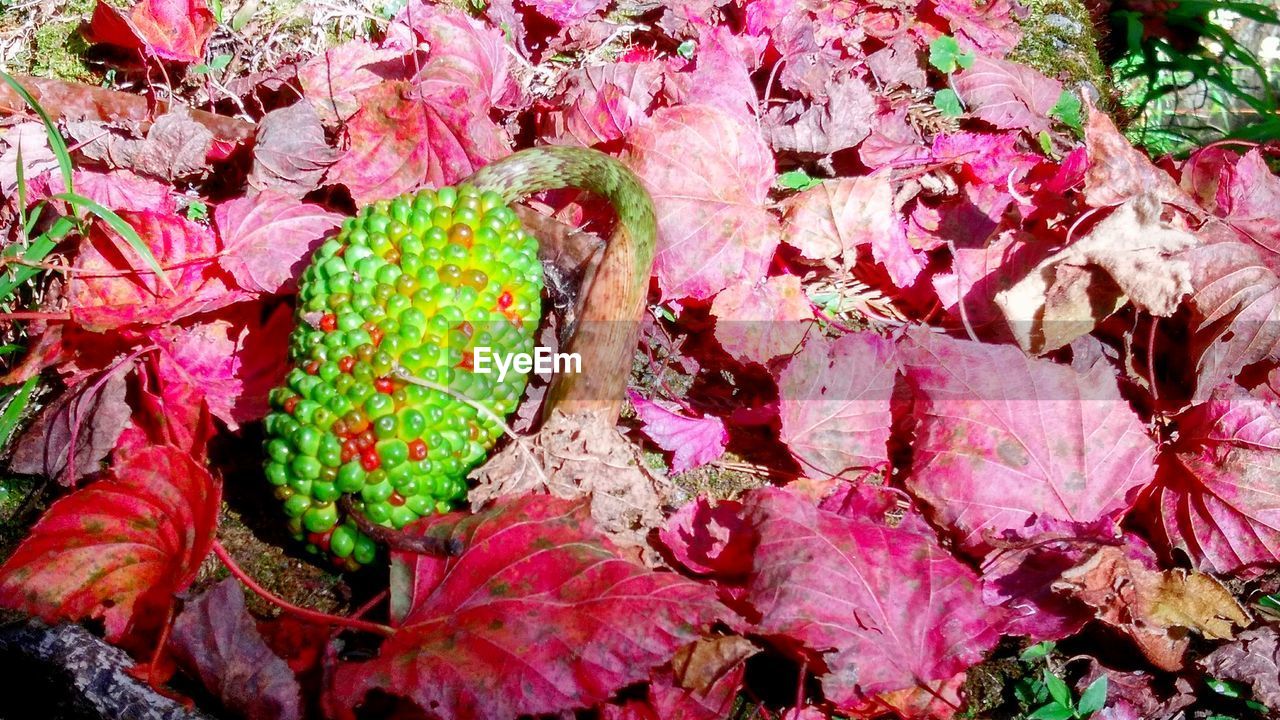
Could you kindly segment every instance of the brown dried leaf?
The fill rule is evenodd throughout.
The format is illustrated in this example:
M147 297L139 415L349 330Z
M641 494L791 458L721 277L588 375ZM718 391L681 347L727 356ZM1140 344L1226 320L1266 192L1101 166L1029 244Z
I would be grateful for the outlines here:
M253 157L253 166L248 179L249 184L258 189L276 189L299 198L318 187L326 169L336 161L341 153L327 144L319 116L310 102L304 99L290 106L274 110L263 117L258 127Z
M1196 237L1182 227L1160 219L1161 203L1154 195L1140 195L1125 202L1086 235L1045 260L1012 287L997 294L995 299L1020 345L1026 351L1039 354L1055 350L1088 333L1129 299L1140 309L1163 318L1173 314L1183 297L1192 291L1190 263L1174 255L1199 243Z
M1254 699L1271 708L1280 707L1280 636L1274 626L1266 626L1242 633L1234 642L1220 647L1200 662L1205 671L1215 677L1247 683L1252 689Z
M207 157L214 144L214 134L183 109L175 109L157 118L141 139L108 129L95 122L67 124L67 131L74 141L81 144L79 150L83 155L112 169L122 168L170 182L206 172L210 167Z
M667 479L646 466L637 448L616 429L595 419L554 411L539 433L514 441L470 476L476 483L469 495L472 509L478 510L490 501L504 496L546 492L564 499L591 497L591 515L598 527L620 545L642 548L648 562L658 562L645 541L649 532L663 524L664 518L661 508L666 501Z

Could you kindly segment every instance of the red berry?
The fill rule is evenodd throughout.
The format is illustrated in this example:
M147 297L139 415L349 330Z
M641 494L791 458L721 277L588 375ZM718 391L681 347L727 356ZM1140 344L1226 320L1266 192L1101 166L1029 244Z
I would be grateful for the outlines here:
M361 454L360 462L363 469L367 472L372 472L380 467L381 461L375 449L370 447Z
M365 429L355 440L357 445L361 450L365 450L374 446L376 442L376 437L372 429Z
M343 463L348 462L359 454L360 449L355 439L353 438L349 438L343 442L341 450L341 459Z
M425 459L428 453L428 448L425 442L421 439L416 439L408 444L408 456L410 460L417 461Z
M375 379L374 384L375 390L380 393L389 394L394 393L395 387L394 382L389 378L385 377L382 377Z
M345 356L338 361L339 370L344 373L350 373L355 366L356 360L353 356Z
M406 501L404 497L400 495L397 491L393 491L387 502L393 506L402 506Z
M322 316L319 323L320 329L326 332L334 332L337 328L337 318L335 314L327 313Z
M384 337L384 332L381 328L375 327L368 331L374 347L380 345Z
M322 551L327 552L330 548L330 542L332 533L331 529L323 533L308 533L307 540L318 547Z
M304 370L307 374L316 375L318 372L320 365L321 364L317 361L314 360L309 362L304 366Z
M302 399L298 396L294 395L285 400L283 404L283 408L286 413L292 414Z
M474 331L473 327L469 322L465 321L456 326L455 330L456 329L463 333L466 337L470 338Z
M504 291L499 297L497 301L498 307L502 309L506 309L512 305L515 300L509 291Z

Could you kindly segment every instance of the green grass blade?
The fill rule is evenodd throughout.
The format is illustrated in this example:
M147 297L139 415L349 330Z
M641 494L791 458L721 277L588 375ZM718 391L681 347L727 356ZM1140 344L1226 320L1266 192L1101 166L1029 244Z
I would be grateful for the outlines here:
M30 401L30 397L39 379L38 375L30 378L8 396L8 401L3 411L0 415L0 448L6 448L10 439Z
M24 261L30 263L42 262L57 245L76 225L74 219L60 216L50 229L33 240L25 248L20 244L12 244L4 249L3 256L9 258L20 257ZM0 302L7 302L15 289L40 272L40 268L24 265L12 264L12 276L0 277Z
M53 197L66 201L74 207L80 207L97 216L124 238L138 256L142 260L156 273L161 283L171 292L176 294L176 290L167 277L163 269L146 243L141 239L136 230L111 210L86 197L73 193L61 193Z
M61 172L65 191L70 194L73 190L72 179L72 164L68 149L63 138L44 109L32 95L14 77L0 69L0 76L40 117L45 127L49 140L51 149L57 158Z

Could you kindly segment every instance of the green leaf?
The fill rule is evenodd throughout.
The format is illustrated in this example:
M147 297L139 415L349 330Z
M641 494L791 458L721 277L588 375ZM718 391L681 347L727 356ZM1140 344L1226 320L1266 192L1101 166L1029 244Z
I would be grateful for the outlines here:
M51 149L58 161L64 187L66 192L72 192L72 162L65 142L46 112L34 97L13 77L4 71L0 69L0 77L36 112L43 122L50 144Z
M821 184L822 180L813 178L802 170L792 170L781 174L777 177L776 184L781 188L793 190L805 190Z
M185 215L192 221L205 221L208 217L208 208L206 204L199 200L191 200L184 210Z
M1237 699L1243 697L1243 686L1231 681L1213 678L1209 678L1205 681L1209 688L1219 694L1229 698Z
M1082 694L1076 708L1078 714L1082 717L1086 717L1099 710L1105 705L1108 687L1108 678L1104 674L1090 684Z
M1019 659L1023 662L1028 662L1045 657L1056 647L1055 641L1045 641L1031 645L1027 648L1019 655Z
M57 245L76 225L72 219L60 216L48 230L35 238L25 247L18 242L4 248L3 257L10 258L21 256L21 260L27 263L41 263ZM0 277L0 301L7 301L15 289L40 272L40 268L15 263L8 266L8 272L13 274Z
M176 290L171 283L149 247L140 237L134 228L127 223L114 212L83 196L72 193L64 193L53 196L69 203L74 207L81 207L103 220L125 240L139 257L156 273L158 278L167 289L176 294Z
M1274 611L1280 611L1280 597L1276 594L1271 594L1261 597L1257 602L1257 604L1262 607Z
M1071 707L1062 705L1056 702L1045 705L1037 710L1029 716L1029 720L1070 720L1075 716L1075 712Z
M958 68L969 68L976 58L972 52L962 52L955 38L950 36L941 36L930 43L929 61L931 65L944 73L950 74Z
M692 58L696 49L696 42L692 40L684 40L677 48L677 53L682 57L688 59Z
M1065 124L1078 132L1083 132L1082 104L1079 96L1069 90L1064 90L1049 112L1050 116L1058 119Z
M934 105L945 117L952 118L960 117L963 113L963 107L959 97L953 90L946 88L940 90L935 93L934 100Z
M1055 155L1053 151L1052 139L1048 132L1042 130L1037 137L1040 148L1045 155L1052 157Z
M223 17L224 9L221 0L208 0L207 5L209 9L212 13L217 23L221 24L223 21Z
M1068 685L1059 677L1051 672L1046 668L1043 672L1043 680L1052 698L1059 704L1068 706L1072 706L1072 694Z
M39 379L38 375L30 378L14 391L7 396L8 401L0 415L0 448L6 448L9 440L21 419L29 403L31 395Z

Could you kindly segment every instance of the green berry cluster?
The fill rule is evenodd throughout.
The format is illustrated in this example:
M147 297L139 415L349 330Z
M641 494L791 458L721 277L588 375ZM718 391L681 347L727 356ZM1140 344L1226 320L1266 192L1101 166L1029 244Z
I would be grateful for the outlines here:
M349 507L373 523L397 529L428 514L448 511L466 496L466 474L483 460L502 430L495 417L504 417L515 409L528 379L521 374L485 374L472 372L473 348L490 347L494 355L531 351L540 316L543 279L535 240L497 194L462 185L418 192L368 206L344 223L340 233L320 247L299 281L298 324L290 339L291 370L284 385L271 392L272 412L266 417L266 476L283 504L293 533L315 551L328 551L340 567L354 568L375 558L375 545L345 513L338 499L349 495ZM439 387L468 398L491 411L484 412Z

